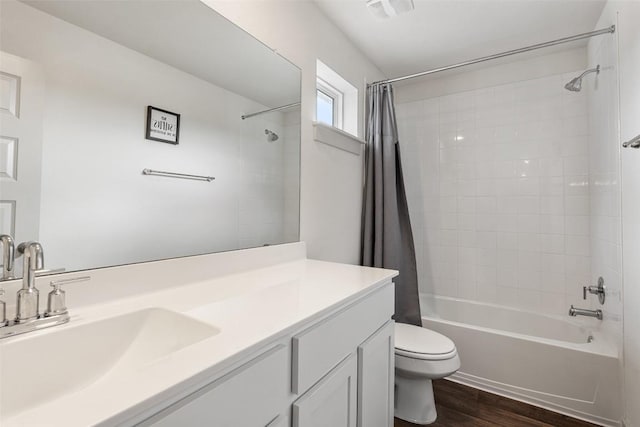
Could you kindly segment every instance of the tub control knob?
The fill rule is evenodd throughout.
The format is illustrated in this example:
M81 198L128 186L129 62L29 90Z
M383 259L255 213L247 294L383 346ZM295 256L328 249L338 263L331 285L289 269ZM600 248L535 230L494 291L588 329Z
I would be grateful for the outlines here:
M599 277L597 286L583 286L583 299L586 300L587 298L587 293L598 295L598 299L600 304L604 304L605 300L605 292L604 281L602 277Z

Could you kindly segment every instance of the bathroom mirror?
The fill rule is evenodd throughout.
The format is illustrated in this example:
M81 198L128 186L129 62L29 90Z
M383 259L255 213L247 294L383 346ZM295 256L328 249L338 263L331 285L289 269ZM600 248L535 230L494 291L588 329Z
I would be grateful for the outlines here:
M0 4L0 233L13 235L15 242L34 240L43 243L45 268L72 271L298 241L299 211L300 69L198 0L153 1L65 0L24 1L4 0Z

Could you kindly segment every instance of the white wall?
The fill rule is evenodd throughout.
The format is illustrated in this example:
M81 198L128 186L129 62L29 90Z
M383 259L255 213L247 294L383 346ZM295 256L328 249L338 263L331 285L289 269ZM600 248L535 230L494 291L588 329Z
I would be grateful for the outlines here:
M624 372L625 388L624 392L626 405L625 422L627 427L640 427L640 257L640 150L622 149L622 206L624 283L623 288L624 322ZM632 1L614 2L610 9L618 10L619 63L620 89L620 120L622 141L628 140L640 134L640 26L640 2Z
M302 69L301 184L301 239L307 243L308 255L312 258L351 263L359 263L363 156L358 156L314 141L312 123L315 115L316 59L320 59L359 90L359 136L363 136L365 83L385 78L380 71L325 17L315 4L309 1L254 0L234 1L204 0L212 7L282 54Z
M640 27L640 1L609 1L603 11L597 26L616 24L617 44L612 46L607 42L594 40L589 47L589 62L604 61L610 66L617 68L617 76L609 75L612 70L608 70L602 77L618 79L618 99L598 95L599 88L592 88L590 103L594 113L599 109L598 124L592 124L592 129L599 130L603 139L599 142L594 139L593 144L599 144L598 151L593 155L591 164L604 174L598 181L608 184L593 189L597 198L592 205L594 212L594 228L598 233L596 244L602 247L594 251L598 256L593 265L607 271L611 304L605 305L605 314L610 313L609 325L604 324L622 343L622 361L623 395L625 411L623 418L626 427L640 427L640 310L640 226L640 150L620 148L620 144L640 134ZM621 187L615 183L617 157L621 159L620 171ZM612 113L619 107L619 123L614 123ZM614 316L622 312L622 332ZM620 210L621 201L621 227L616 222L615 214ZM614 128L619 125L619 134L614 136ZM617 270L621 262L623 267L621 275ZM622 237L621 245L618 236L621 229ZM620 284L622 288L622 297L620 300Z
M588 69L601 65L599 75L591 74L583 79L583 90L588 97L589 120L589 174L591 259L589 284L596 285L599 277L604 277L607 294L605 304L601 305L595 295L588 295L588 301L581 304L592 309L603 309L602 330L610 341L615 344L622 358L622 245L621 212L620 158L619 121L618 61L618 33L591 38L588 45ZM603 28L616 24L615 16L604 14L594 28Z
M70 270L164 258L282 242L285 237L297 241L297 190L285 191L285 178L294 178L293 186L297 187L296 171L288 174L284 167L285 149L287 136L297 137L295 130L285 131L284 117L279 112L242 121L240 115L266 107L18 2L6 1L2 5L2 49L37 62L42 66L45 78L41 220L40 235L29 238L43 242L48 268L64 267ZM176 146L143 139L147 104L181 113L180 143ZM213 183L143 176L143 168L216 176ZM279 141L268 143L264 131L266 127L280 135ZM285 204L292 210L285 228ZM295 146L288 159L296 161Z
M422 292L487 302L566 316L569 304L581 304L581 286L589 277L589 211L587 141L587 106L585 93L571 93L563 88L564 84L582 70L585 51L581 48L582 56L568 63L554 55L547 60L547 76L455 93L455 81L450 80L443 85L452 94L398 104L398 123L412 220L420 267L420 288ZM405 86L398 90L398 99L407 99L409 93L430 93L422 86L439 83L432 81ZM526 61L518 66L510 65L503 69L494 67L493 80L498 73L509 83L518 69L526 70ZM459 82L480 81L471 72L467 79L459 75L455 77Z

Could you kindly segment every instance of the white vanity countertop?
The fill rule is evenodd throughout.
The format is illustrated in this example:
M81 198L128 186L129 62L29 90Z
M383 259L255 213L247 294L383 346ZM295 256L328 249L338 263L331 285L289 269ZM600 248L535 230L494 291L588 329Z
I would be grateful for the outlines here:
M150 407L212 378L262 346L266 341L300 328L303 323L324 316L342 304L347 303L377 289L397 275L396 271L301 259L166 289L158 292L141 294L77 309L70 307L71 320L69 324L4 340L3 345L15 340L37 339L42 334L54 333L62 328L71 328L91 322L148 308L162 308L178 312L216 327L221 331L217 334L155 361L125 378L110 379L108 375L79 390L61 396L2 421L3 427L65 426L114 425L127 420L142 408Z

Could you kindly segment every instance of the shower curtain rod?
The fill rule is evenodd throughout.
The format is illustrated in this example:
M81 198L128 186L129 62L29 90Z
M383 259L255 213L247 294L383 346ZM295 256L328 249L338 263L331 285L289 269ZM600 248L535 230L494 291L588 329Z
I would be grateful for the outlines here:
M271 112L279 111L281 110L299 106L302 104L299 102L295 102L297 103L293 103L281 106L268 109L256 112L250 114L242 115L241 118L243 120L259 115Z
M475 64L504 57L561 44L609 33L615 33L615 25L603 29L576 35L538 44L487 56L455 64L395 78L377 81L367 85L368 87L376 85L392 83L436 73Z

